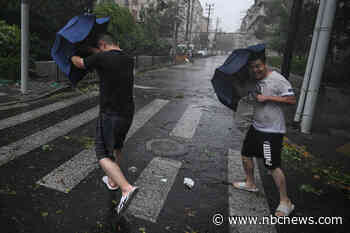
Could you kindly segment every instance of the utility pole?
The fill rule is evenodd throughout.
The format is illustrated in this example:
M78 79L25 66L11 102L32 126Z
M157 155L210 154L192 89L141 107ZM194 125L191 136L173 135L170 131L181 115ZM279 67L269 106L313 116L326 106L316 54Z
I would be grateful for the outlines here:
M218 31L217 33L218 30L220 19L221 18L217 17L216 27L215 32L214 42L215 41L214 47L215 45L215 51L217 48L217 35Z
M29 0L22 0L21 3L21 90L22 94L26 94L27 90L28 71L29 57Z
M190 17L191 1L192 0L185 0L185 1L187 4L187 8L186 23L185 41L187 42L189 38L188 33L189 35L189 31Z
M324 69L324 65L325 63L330 39L337 6L337 0L330 1L328 0L320 0L324 2L325 6L324 11L324 17L321 21L321 25L319 29L320 33L317 43L316 48L315 58L311 75L307 95L305 102L305 106L302 118L301 127L301 133L310 133L317 100L319 88L321 83L322 74Z
M209 30L210 20L210 16L214 6L214 4L207 4L206 2L206 7L207 7L206 9L208 13L208 17L207 28L207 48L209 44Z
M303 2L303 0L294 0L289 21L289 28L288 37L284 52L283 62L281 70L282 75L287 79L289 78L291 59L292 61L292 56L294 48L296 38L298 29L300 14L302 10Z
M177 33L178 29L177 26L178 16L179 4L179 0L176 0L175 11L175 18L173 28L174 28L173 31L173 44L172 48L173 50L173 54L174 58L173 59L173 63L176 64L177 47Z
M317 45L321 31L321 26L322 20L325 16L325 1L321 0L318 9L317 19L316 20L313 32L311 47L310 47L308 59L307 64L299 97L298 104L294 119L294 123L299 123L301 119L304 109L305 101L309 85L314 63L317 46Z
M192 43L192 34L193 18L193 14L195 2L195 0L192 0L191 10L190 17L190 24L189 35L189 39L191 45Z

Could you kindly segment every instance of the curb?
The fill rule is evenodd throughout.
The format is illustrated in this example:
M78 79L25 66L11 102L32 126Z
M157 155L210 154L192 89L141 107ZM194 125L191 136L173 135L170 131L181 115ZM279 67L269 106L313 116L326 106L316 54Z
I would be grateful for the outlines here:
M66 84L65 86L59 88L34 98L30 98L25 100L22 100L12 101L4 103L0 103L0 107L13 105L22 103L26 103L42 99L51 95L56 94L69 88L73 88L73 89L75 88L71 86ZM155 70L163 68L167 68L178 65L183 65L181 64L167 64L167 65L156 67L152 67L144 69L137 70L137 73L146 73L146 72ZM80 83L85 83L85 82L89 85L90 84L98 83L100 81L97 79L93 80L89 80L83 81Z
M5 103L0 103L0 106L7 106L21 103L25 103L35 101L46 97L60 92L65 90L69 88L71 88L72 87L68 85L64 85L66 86L61 87L49 92L42 94L37 97L28 99L27 100L23 100L13 101Z

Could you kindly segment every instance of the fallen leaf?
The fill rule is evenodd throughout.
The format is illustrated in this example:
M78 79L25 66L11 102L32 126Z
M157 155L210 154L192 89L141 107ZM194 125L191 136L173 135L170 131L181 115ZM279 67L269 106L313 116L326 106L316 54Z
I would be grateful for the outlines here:
M47 217L48 216L48 212L41 212L41 216L43 217Z

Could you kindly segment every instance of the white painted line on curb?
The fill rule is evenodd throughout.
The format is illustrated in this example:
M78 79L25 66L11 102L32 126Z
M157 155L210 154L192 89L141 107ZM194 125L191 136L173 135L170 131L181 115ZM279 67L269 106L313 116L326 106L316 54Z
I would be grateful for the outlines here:
M31 151L42 145L43 145L57 138L66 134L70 131L94 119L98 116L98 111L99 107L97 106L93 108L80 114L63 121L43 130L26 137L22 139L0 148L0 166L10 161Z
M140 189L137 195L128 208L127 212L139 218L156 223L159 214L164 204L169 192L182 165L181 162L165 158L156 157L152 160L142 172L137 180L134 185L139 186Z
M23 103L16 103L18 104L14 104L6 106L0 106L0 109L1 111L6 110L17 108L29 106L29 104Z
M134 85L134 88L145 89L159 89L155 87L142 86L140 85Z
M197 107L193 105L188 106L188 107L183 115L175 127L170 134L170 136L180 137L189 139L192 138L195 133L196 128L199 123L201 117L202 111Z
M74 98L59 102L54 103L31 111L22 113L6 119L0 120L0 130L19 124L36 118L41 116L61 109L80 102L98 95L98 93L97 92L87 96L79 96Z
M261 224L249 224L248 219L245 225L242 221L240 224L238 218L236 223L230 225L230 232L248 233L255 232L267 232L276 233L276 229L274 225L264 224L262 222L262 217L269 216L270 214L269 207L267 201L265 197L264 191L259 173L258 167L255 160L255 164L256 164L254 173L255 175L255 181L259 189L259 193L253 193L241 190L236 189L230 184L228 188L229 200L229 216L256 217ZM237 150L229 149L228 154L228 173L227 178L229 183L237 181L245 180L245 174L242 167L241 157L241 153Z
M46 187L67 193L71 190L78 184L91 172L98 167L97 160L94 148L93 149L85 150L76 155L71 159L63 164L58 168L54 170L38 181L37 183ZM164 106L170 101L163 100L157 99L152 102L141 109L135 114L134 118L133 123L125 140L127 140L136 132L153 116Z

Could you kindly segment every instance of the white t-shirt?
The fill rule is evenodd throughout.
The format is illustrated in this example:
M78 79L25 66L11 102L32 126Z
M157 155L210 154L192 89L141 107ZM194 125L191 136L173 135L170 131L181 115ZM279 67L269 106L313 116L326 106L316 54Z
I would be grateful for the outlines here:
M277 133L286 133L286 127L284 115L282 108L282 103L274 102L270 101L266 101L261 103L256 101L254 114L253 119L253 126L256 130L264 132ZM263 79L258 81L257 86L258 92L265 96L290 96L294 94L292 87L289 81L280 74L273 70L268 76Z

